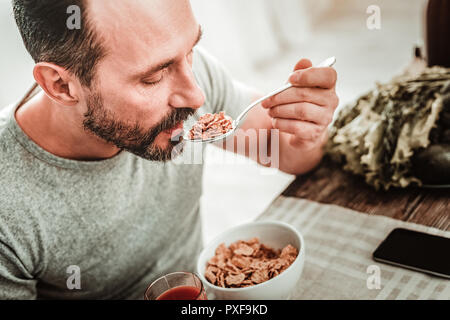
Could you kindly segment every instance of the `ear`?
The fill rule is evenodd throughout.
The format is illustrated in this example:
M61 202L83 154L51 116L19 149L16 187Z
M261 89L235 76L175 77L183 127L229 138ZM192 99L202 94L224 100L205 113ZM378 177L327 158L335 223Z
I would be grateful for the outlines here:
M39 62L34 66L33 74L36 81L51 99L62 105L69 106L73 106L77 104L79 100L81 87L77 78L67 70L54 64L45 62Z

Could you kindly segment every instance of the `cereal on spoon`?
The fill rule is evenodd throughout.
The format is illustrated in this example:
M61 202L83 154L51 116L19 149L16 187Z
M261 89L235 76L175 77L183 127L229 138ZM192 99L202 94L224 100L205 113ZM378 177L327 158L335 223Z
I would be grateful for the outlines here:
M200 118L193 126L189 133L189 138L192 140L201 140L213 138L221 135L226 133L232 129L232 119L224 114L226 113L222 111L218 114L214 114L208 113L200 117Z

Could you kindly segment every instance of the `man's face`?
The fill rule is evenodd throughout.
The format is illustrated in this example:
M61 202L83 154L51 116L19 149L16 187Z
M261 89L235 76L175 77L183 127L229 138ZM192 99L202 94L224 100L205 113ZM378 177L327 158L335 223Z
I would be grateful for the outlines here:
M95 80L90 90L86 91L86 111L84 115L84 128L105 140L146 159L162 161L170 160L173 148L177 143L174 138L180 133L183 122L204 103L204 95L196 83L192 71L192 50L200 36L200 28L192 14L189 2L185 0L123 0L119 1L101 0L90 0L89 5L89 14L96 31L103 39L106 55L97 66Z

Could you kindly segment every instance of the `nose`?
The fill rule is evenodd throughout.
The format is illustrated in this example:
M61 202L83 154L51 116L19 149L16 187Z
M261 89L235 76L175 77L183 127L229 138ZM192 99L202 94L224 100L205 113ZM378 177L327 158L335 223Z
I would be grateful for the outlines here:
M174 89L169 99L169 103L171 107L178 108L187 108L197 109L201 107L204 103L205 97L203 92L197 83L191 66L188 62L184 62L177 71L174 81Z

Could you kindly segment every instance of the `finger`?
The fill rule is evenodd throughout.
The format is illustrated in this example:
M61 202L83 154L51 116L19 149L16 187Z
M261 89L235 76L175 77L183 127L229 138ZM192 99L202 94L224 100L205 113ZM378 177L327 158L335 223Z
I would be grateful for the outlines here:
M312 62L308 59L302 58L304 59L299 60L295 66L294 69L294 71L308 68L312 67Z
M320 125L327 126L332 120L333 112L327 108L319 106L314 104L304 102L302 103L298 103L282 105L273 107L268 110L269 115L274 118L281 118L288 119L301 120L315 123Z
M272 118L272 124L273 128L281 131L295 135L297 139L306 140L315 140L320 137L325 129L325 127L309 122L305 121L288 119L278 118Z
M319 68L311 68L304 70L298 70L289 76L289 81L292 85L300 87L318 87L327 89L334 88L337 78L337 74L334 68L328 67L323 67Z
M336 95L334 91L330 89L312 88L304 88L292 87L267 99L263 101L261 105L265 108L270 108L278 105L301 102L307 102L315 104L322 106L326 106L332 103Z

